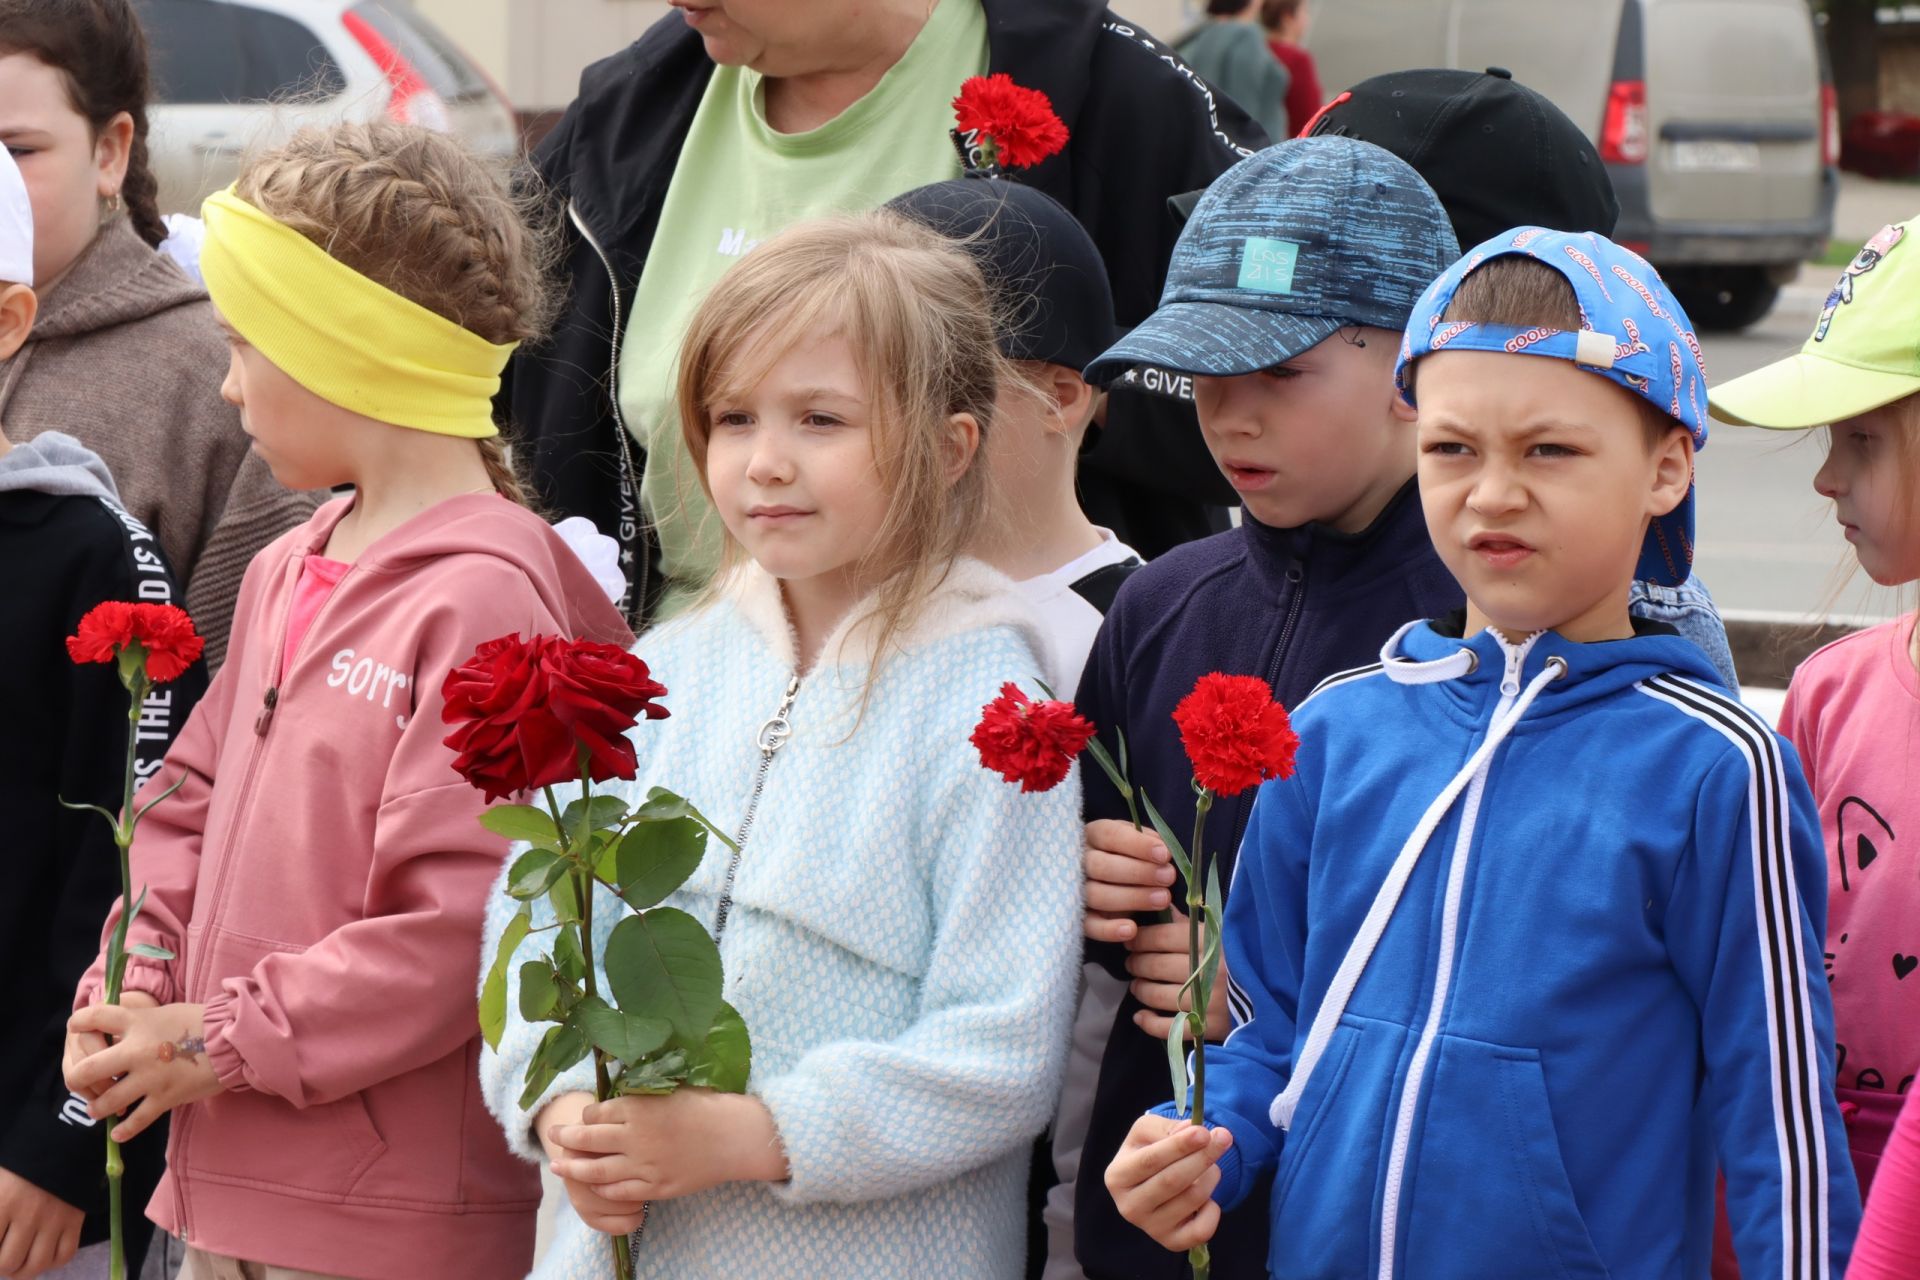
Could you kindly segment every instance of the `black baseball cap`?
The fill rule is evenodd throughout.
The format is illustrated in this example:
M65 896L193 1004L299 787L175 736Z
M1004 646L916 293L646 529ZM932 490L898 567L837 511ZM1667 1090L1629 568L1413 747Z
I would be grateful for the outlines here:
M1610 178L1593 144L1573 121L1543 95L1514 81L1506 68L1490 67L1484 73L1449 69L1406 70L1373 77L1340 94L1306 125L1301 136L1344 136L1377 144L1405 160L1435 191L1452 222L1461 246L1476 245L1514 227L1532 225L1567 232L1613 233L1620 209Z
M957 241L976 258L995 293L999 310L998 345L1008 358L1057 364L1079 370L1099 356L1119 335L1104 259L1081 224L1064 206L1038 190L1001 178L977 175L921 186L891 199L885 207Z

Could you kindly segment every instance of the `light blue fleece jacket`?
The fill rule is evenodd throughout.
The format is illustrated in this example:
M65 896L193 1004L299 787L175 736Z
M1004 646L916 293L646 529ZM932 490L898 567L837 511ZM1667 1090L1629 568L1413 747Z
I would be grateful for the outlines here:
M983 769L967 738L1003 681L1034 687L1043 642L1008 580L977 562L961 561L881 673L861 718L868 661L858 634L831 638L791 706L792 736L771 760L740 861L722 945L727 997L742 1013L754 1041L750 1091L769 1107L792 1169L788 1184L735 1184L653 1206L634 1255L639 1276L764 1278L806 1276L1014 1277L1023 1267L1028 1156L1057 1099L1080 957L1080 826L1078 773L1050 792L1028 795ZM722 830L738 831L761 766L758 732L779 706L794 670L793 643L775 581L752 566L732 579L718 602L647 635L636 648L667 688L671 718L637 727L638 781L622 786L628 800L662 785L691 798ZM592 1089L589 1063L567 1074L529 1111L516 1106L525 1068L547 1024L521 1021L514 992L499 1052L482 1053L484 1095L517 1152L542 1160L531 1120L554 1095ZM611 1275L608 1244L563 1206L554 1244L534 1274L544 1280ZM729 852L716 841L691 881L669 901L712 926L725 881ZM498 891L490 901L484 964L517 906ZM603 890L593 913L598 947L625 909ZM509 971L544 950L538 933L524 942ZM536 905L535 925L552 920L545 900Z

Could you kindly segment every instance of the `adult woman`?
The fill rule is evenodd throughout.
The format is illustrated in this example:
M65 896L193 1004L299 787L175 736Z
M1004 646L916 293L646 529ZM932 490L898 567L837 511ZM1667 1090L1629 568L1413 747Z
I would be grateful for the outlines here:
M788 223L812 214L869 207L918 185L958 175L950 102L965 78L993 71L1046 94L1071 133L1065 152L1009 176L1048 192L1076 214L1103 251L1121 323L1137 322L1155 306L1177 226L1165 208L1168 197L1201 188L1263 138L1237 106L1216 97L1160 44L1090 0L674 0L680 12L584 74L579 97L534 157L541 176L564 202L569 308L550 345L516 359L501 406L528 444L541 497L566 513L586 515L621 540L636 618L652 610L669 578L670 605L710 569L717 526L687 474L667 390L685 318L734 257ZM1189 407L1124 391L1110 405L1104 431L1082 462L1082 493L1091 516L1149 554L1211 530L1210 504L1233 501L1202 446Z
M34 269L42 306L28 345L0 367L0 418L17 444L53 428L77 437L107 462L126 508L153 532L185 589L185 602L208 641L207 660L215 668L222 658L243 571L256 550L312 513L315 501L281 488L249 446L237 411L220 398L228 355L204 294L154 249L166 237L146 156L147 50L137 18L127 0L0 0L0 140L14 154L29 192L35 223Z

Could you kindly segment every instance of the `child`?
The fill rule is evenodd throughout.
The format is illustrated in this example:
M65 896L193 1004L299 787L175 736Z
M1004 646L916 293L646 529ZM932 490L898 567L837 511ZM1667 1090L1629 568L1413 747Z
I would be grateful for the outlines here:
M1432 551L1414 488L1411 431L1394 413L1393 360L1413 302L1458 253L1445 211L1411 167L1377 147L1339 137L1281 143L1242 162L1208 189L1179 240L1160 310L1087 370L1097 383L1141 362L1190 374L1206 444L1245 502L1240 528L1169 552L1129 579L1095 642L1076 700L1110 745L1123 732L1131 752L1131 778L1164 808L1187 803L1190 767L1172 729L1172 709L1209 670L1262 675L1291 706L1328 673L1366 660L1400 623L1456 606L1459 589ZM1162 910L1179 890L1166 852L1125 822L1126 805L1097 771L1087 774L1087 934L1097 942L1128 944L1095 952L1133 991L1112 1022L1082 1161L1089 1171L1104 1169L1140 1112L1169 1096L1164 1037L1187 966L1185 923L1137 925L1132 913ZM1098 1177L1086 1177L1076 1187L1075 1231L1078 1262L1096 1280L1180 1269L1119 1217ZM1265 1217L1251 1212L1228 1224L1216 1277L1264 1276ZM1252 799L1216 804L1208 821L1208 848L1225 855L1224 882ZM1224 984L1213 1020L1225 1034Z
M1482 72L1433 68L1397 71L1367 79L1339 95L1313 122L1311 134L1350 137L1380 145L1406 161L1434 189L1461 244L1477 244L1515 225L1537 225L1561 231L1614 235L1620 207L1606 166L1586 133L1553 102L1496 67ZM1725 627L1707 587L1696 572L1678 586L1635 580L1630 608L1634 614L1668 623L1703 649L1729 691L1740 686Z
M1855 1280L1920 1280L1920 1107L1904 1106L1883 1151L1878 1188L1867 1201L1856 1247L1848 1273Z
M247 571L229 658L155 784L185 785L146 816L133 851L133 882L151 890L128 939L173 950L176 961L131 960L125 1008L99 1006L100 964L81 983L68 1041L67 1078L125 1138L180 1105L152 1218L188 1243L188 1280L273 1269L398 1280L434 1275L521 1277L530 1263L539 1180L507 1151L472 1086L479 1046L471 977L488 891L507 846L480 828L481 797L454 774L439 713L443 678L482 642L510 632L583 634L625 644L625 628L604 593L556 534L520 504L491 421L489 399L512 345L537 333L545 296L529 234L497 179L452 140L426 130L382 123L307 130L248 166L235 187L208 200L204 269L233 350L225 391L275 476L293 488L355 488L264 551Z
M98 927L118 895L117 855L110 828L97 815L66 810L58 801L116 804L125 781L128 698L111 666L73 664L62 643L87 611L106 600L176 603L180 593L152 534L125 512L103 462L68 435L45 431L29 444L14 447L0 429L0 570L9 598L4 658L0 658L0 701L15 709L15 730L0 738L0 808L10 816L11 892L0 896L0 967L12 976L16 996L0 1017L0 1090L14 1102L0 1126L0 1276L29 1277L66 1264L82 1243L103 1239L107 1230L102 1133L61 1080L57 1063L73 988L97 950ZM20 348L35 321L33 230L26 190L10 154L0 148L0 362ZM148 780L206 684L204 665L198 664L148 698L135 734L137 778ZM166 1135L150 1134L125 1152L133 1194L145 1195L158 1180ZM129 1223L129 1269L137 1272L151 1228Z
M1052 689L1067 697L1076 688L1102 618L1123 583L1143 562L1132 549L1085 517L1076 492L1075 476L1081 446L1099 396L1078 372L1112 342L1117 330L1106 274L1096 247L1069 211L1038 190L1006 182L960 180L924 186L895 199L889 207L929 225L967 248L981 265L995 294L998 347L1011 364L995 405L994 428L983 443L989 482L989 516L975 553L1012 577L1041 620L1050 653L1046 673ZM1125 985L1100 965L1085 964L1065 1080L1048 1139L1036 1157L1032 1194L1038 1218L1029 1224L1029 1272L1044 1257L1047 1280L1069 1280L1076 1272L1072 1251L1073 1197L1099 1064Z
M1791 751L1719 685L1697 647L1627 611L1632 580L1683 581L1692 539L1693 449L1705 439L1704 383L1685 316L1650 266L1601 237L1525 228L1484 244L1433 284L1412 315L1399 372L1410 417L1417 391L1420 498L1436 549L1467 595L1466 613L1402 627L1373 664L1329 679L1297 713L1299 772L1260 788L1224 922L1235 1031L1208 1056L1207 1132L1162 1110L1139 1120L1106 1176L1123 1213L1169 1248L1188 1248L1271 1172L1269 1269L1285 1277L1700 1276L1709 1264L1717 1157L1742 1259L1755 1275L1838 1276L1844 1269L1859 1209L1834 1099L1830 1004L1817 968L1824 903L1814 810Z
M43 303L28 342L0 366L0 409L17 444L52 429L70 435L101 456L115 478L122 505L156 535L184 589L183 603L205 640L209 673L222 664L243 572L255 553L310 518L323 495L289 492L251 451L235 410L220 397L225 347L205 291L156 249L168 234L150 154L150 72L145 9L131 0L0 0L0 129L19 164L31 197L36 225L34 257Z
M1909 615L1838 640L1805 660L1791 682L1779 727L1801 754L1818 808L1828 861L1827 970L1835 1009L1838 1095L1847 1113L1847 1140L1865 1194L1901 1103L1920 1069L1920 977L1912 977L1920 942L1920 890L1906 871L1898 839L1920 820L1913 782L1920 763L1920 683L1914 616ZM1887 227L1871 239L1847 268L1802 352L1727 384L1711 396L1715 412L1731 422L1778 429L1806 429L1829 423L1827 458L1813 481L1817 491L1835 503L1836 514L1869 577L1886 586L1920 581L1920 367L1913 354L1914 292L1920 285L1920 219Z
M716 845L675 902L717 932L731 1001L753 1035L753 1077L745 1096L692 1091L593 1104L591 1066L571 1071L524 1111L516 1102L541 1030L510 1009L499 1052L483 1057L483 1088L516 1151L552 1162L572 1200L537 1276L610 1275L606 1232L646 1227L633 1252L640 1276L1016 1276L1023 1264L1028 1153L1056 1098L1074 992L1079 897L1077 787L1025 795L983 770L967 736L1003 682L1031 680L1044 645L1010 581L962 553L977 533L985 477L973 459L978 438L993 431L999 372L986 284L970 257L928 229L885 211L791 228L743 258L701 304L683 347L678 397L688 445L727 532L731 565L704 605L649 635L645 657L671 691L672 716L633 734L640 762L630 799L660 785L694 798L719 825L749 833L741 858ZM495 896L488 936L497 939L517 904ZM610 895L593 917L602 938L621 914Z

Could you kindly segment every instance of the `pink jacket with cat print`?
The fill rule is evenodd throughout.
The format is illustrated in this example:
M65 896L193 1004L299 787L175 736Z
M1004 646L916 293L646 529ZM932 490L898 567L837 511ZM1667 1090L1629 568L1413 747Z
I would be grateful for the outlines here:
M165 1002L204 1002L209 1057L227 1091L174 1114L166 1176L148 1210L156 1222L203 1250L258 1262L370 1280L521 1277L531 1263L538 1172L510 1154L478 1091L475 977L485 902L507 844L480 828L481 795L455 775L440 716L442 680L482 642L511 632L565 634L625 645L632 641L616 610L575 555L537 516L494 495L469 495L442 502L377 541L351 567L313 620L280 680L287 616L304 556L320 553L352 499L337 500L259 554L246 573L227 661L151 785L186 784L144 819L132 855L132 882L150 890L128 939L174 950L176 961L131 960L125 984ZM98 961L78 989L77 1006L97 1000L102 980Z

